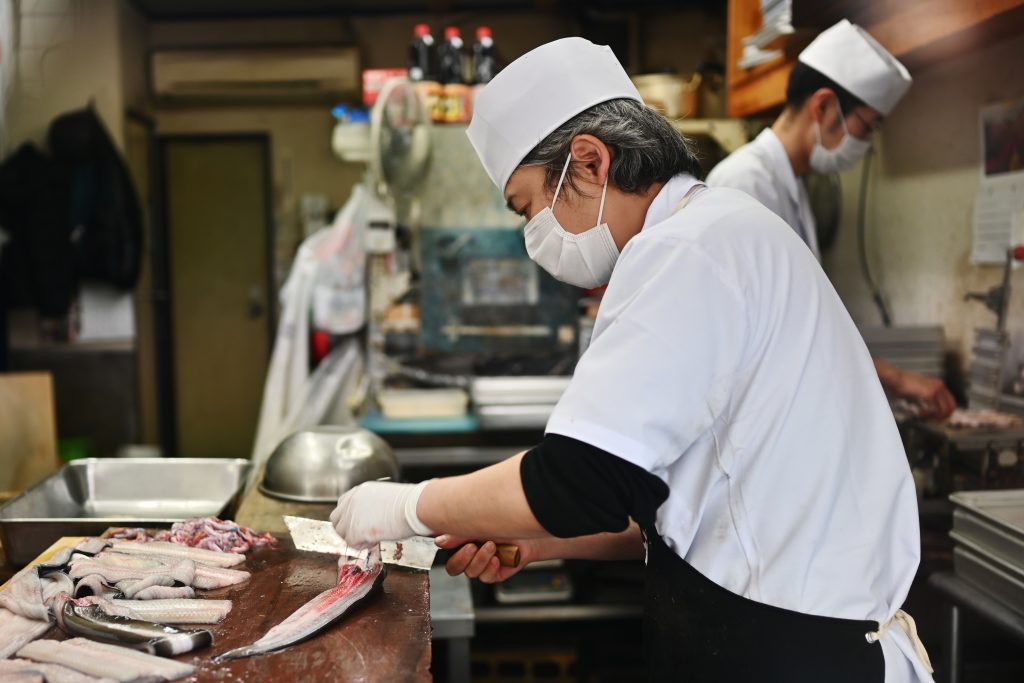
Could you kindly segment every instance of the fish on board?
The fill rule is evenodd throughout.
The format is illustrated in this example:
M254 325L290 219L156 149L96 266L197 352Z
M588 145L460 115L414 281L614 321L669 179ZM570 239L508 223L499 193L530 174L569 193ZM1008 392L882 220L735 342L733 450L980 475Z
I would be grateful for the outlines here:
M335 586L321 593L302 606L283 621L272 628L262 637L250 645L234 649L215 657L215 661L223 661L248 657L274 651L304 640L323 630L368 599L380 589L386 575L385 566L380 557L379 550L375 549L366 560L343 557L339 560L338 580Z

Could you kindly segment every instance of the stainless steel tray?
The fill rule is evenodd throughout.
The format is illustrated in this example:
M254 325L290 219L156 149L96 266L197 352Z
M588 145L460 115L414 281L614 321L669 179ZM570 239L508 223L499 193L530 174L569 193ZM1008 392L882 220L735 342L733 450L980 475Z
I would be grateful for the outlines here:
M1001 560L1024 570L1024 489L995 491L958 492L950 495L950 500L954 503L953 528L950 534L957 543L970 543L980 553Z
M198 516L221 515L231 512L246 480L250 463L242 459L171 458L98 458L73 461L17 497L0 507L0 540L9 563L16 565L28 563L61 536L78 535L97 535L110 526L166 526L174 522Z
M1003 562L983 555L966 546L956 546L954 550L954 568L957 575L982 591L1004 603L1008 607L1024 615L1024 572Z

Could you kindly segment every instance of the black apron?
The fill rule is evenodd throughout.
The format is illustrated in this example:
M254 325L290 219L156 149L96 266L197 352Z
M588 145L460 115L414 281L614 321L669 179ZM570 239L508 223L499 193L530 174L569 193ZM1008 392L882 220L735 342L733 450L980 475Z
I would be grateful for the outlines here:
M881 645L867 642L865 634L879 629L879 623L809 615L764 604L739 596L711 581L678 556L657 534L647 533L648 551L644 625L644 645L649 681L692 681L696 683L770 682L791 683L884 683L885 669Z

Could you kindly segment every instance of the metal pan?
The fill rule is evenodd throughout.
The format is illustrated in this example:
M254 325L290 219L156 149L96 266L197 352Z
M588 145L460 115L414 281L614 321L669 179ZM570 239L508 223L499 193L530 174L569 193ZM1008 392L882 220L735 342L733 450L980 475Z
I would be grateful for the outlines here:
M0 539L9 564L20 565L28 563L61 536L98 535L111 526L168 526L174 522L194 517L230 514L236 505L250 467L249 461L242 459L168 458L93 458L73 461L9 502L0 507Z
M949 496L955 506L951 535L956 541L969 543L982 553L1024 569L1024 490L956 492Z

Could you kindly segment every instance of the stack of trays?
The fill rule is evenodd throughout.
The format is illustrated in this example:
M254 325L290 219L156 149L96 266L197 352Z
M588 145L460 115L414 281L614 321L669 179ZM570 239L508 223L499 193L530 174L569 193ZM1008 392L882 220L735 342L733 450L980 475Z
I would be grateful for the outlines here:
M471 395L482 428L491 430L510 429L540 429L545 426L555 406L568 386L571 376L502 376L498 377L478 377L473 379L471 386Z
M1024 616L1024 490L1007 490L1001 491L960 492L949 495L955 506L953 528L950 534L955 541L954 554L954 568L958 576Z

